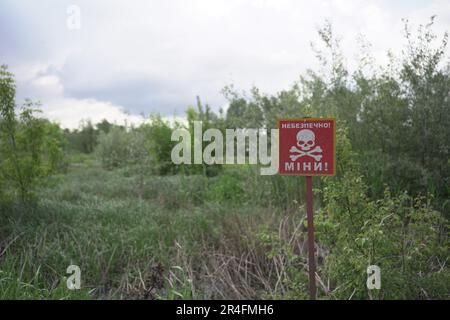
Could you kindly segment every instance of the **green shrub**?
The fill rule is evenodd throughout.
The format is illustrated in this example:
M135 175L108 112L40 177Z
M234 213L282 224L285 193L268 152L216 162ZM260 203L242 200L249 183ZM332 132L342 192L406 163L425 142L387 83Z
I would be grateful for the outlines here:
M338 155L345 170L338 178L325 178L325 185L321 191L325 205L317 211L316 219L317 241L329 251L321 274L331 280L334 291L328 294L336 298L345 299L350 297L361 299L418 299L423 298L446 299L450 291L449 270L445 262L448 258L448 249L450 245L448 234L448 223L441 213L434 210L430 204L431 197L411 197L405 192L394 196L387 187L382 198L373 201L367 195L368 187L359 172L359 166L354 161L349 143L344 134L340 135L338 141ZM366 268L371 265L378 265L381 269L381 290L369 291L366 287Z
M118 127L114 127L107 133L101 132L98 138L98 144L95 150L96 153L99 157L104 168L111 169L125 166L128 161L128 157L130 140L130 136L128 132L124 129Z
M214 178L211 178L211 182L206 195L207 199L211 201L216 201L220 203L228 202L229 203L234 203L238 205L242 205L247 199L246 190L244 190L243 179L235 171L230 173L225 173Z

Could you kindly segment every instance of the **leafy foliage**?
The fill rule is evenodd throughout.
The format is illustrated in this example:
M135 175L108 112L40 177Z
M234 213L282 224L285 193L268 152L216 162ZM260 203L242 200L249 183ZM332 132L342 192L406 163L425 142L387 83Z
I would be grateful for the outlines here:
M252 89L250 97L240 95L230 86L225 91L230 103L226 119L226 127L237 127L250 123L257 127L274 128L277 118L310 116L315 117L334 116L348 129L348 136L361 165L362 175L368 178L369 195L374 198L383 197L386 184L394 192L407 191L414 196L430 193L435 195L434 202L449 218L450 178L450 126L450 66L446 60L448 37L447 33L439 40L433 30L434 17L429 23L419 27L416 33L412 32L409 24L405 21L405 39L407 43L405 49L400 57L389 54L390 63L386 66L377 66L370 54L370 44L362 40L359 68L352 73L347 70L339 45L339 41L333 33L331 26L328 22L318 30L322 45L313 47L321 66L319 71L310 71L289 89L272 96L261 94L257 88Z
M35 116L37 109L31 101L26 101L21 110L19 116L16 115L15 92L15 84L12 74L7 71L6 66L1 66L0 71L0 185L4 197L11 200L17 197L23 202L28 202L33 199L35 190L42 182L42 178L64 167L63 147L64 141L62 133L59 127Z
M375 298L391 299L448 298L448 288L438 283L448 283L450 272L445 266L448 255L449 240L448 235L448 222L430 206L430 201L423 197L413 198L405 192L394 197L387 187L382 198L372 201L367 195L368 188L358 170L358 165L346 162L342 156L346 170L341 179L326 179L326 184L322 190L325 206L319 210L316 220L318 241L331 251L325 261L324 272L334 283L334 290L330 294L338 298L345 299L351 297L360 299ZM367 290L365 284L367 266L376 264L382 269L382 289L374 292ZM340 154L351 151L348 147L340 150ZM340 135L340 140L345 139L345 135Z

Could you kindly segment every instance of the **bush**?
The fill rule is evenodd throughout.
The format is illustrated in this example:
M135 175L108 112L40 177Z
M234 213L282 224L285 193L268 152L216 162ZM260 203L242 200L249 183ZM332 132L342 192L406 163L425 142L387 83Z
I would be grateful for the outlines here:
M172 127L158 115L154 115L150 117L149 122L145 123L139 128L146 140L145 143L153 160L153 171L158 174L164 175L167 174L176 173L177 170L171 159L171 151L175 143L171 141Z
M95 152L100 159L103 167L110 170L116 168L126 167L124 166L148 165L150 160L150 156L148 148L148 144L143 133L139 130L131 128L127 129L116 126L113 126L108 133L100 132L98 143Z
M346 169L341 178L326 178L324 187L321 192L324 199L324 207L317 211L316 219L317 241L329 250L322 271L332 282L333 291L329 293L333 297L343 299L351 297L359 299L414 299L427 298L442 299L447 298L450 291L449 271L445 264L448 254L449 243L448 234L448 223L441 213L434 210L430 204L431 198L411 197L405 192L394 196L386 187L383 197L377 200L371 200L367 195L368 187L359 172L359 167L348 155L352 153L346 135L340 135L338 142L338 153L342 164ZM381 269L381 290L369 291L366 287L366 268L371 265L378 265Z
M242 177L236 174L226 173L215 178L211 178L211 184L208 190L206 196L208 200L215 201L222 203L227 202L233 202L239 205L246 201L247 197L246 194L246 190L244 190L243 181Z

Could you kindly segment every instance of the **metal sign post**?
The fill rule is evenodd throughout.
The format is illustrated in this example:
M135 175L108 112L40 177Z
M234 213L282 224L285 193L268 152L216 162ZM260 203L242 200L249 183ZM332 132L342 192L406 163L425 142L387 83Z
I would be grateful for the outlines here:
M308 257L309 279L309 295L311 300L316 300L316 281L315 276L316 270L315 247L314 233L313 214L313 203L312 180L312 176L306 176L306 191L307 213L307 222L308 244Z
M313 192L313 176L334 176L336 171L335 142L335 119L313 118L303 118L301 119L282 119L278 121L279 137L279 174L284 175L295 175L306 176L306 199L308 246L309 295L311 300L315 300L317 296L316 279L316 261L314 231Z

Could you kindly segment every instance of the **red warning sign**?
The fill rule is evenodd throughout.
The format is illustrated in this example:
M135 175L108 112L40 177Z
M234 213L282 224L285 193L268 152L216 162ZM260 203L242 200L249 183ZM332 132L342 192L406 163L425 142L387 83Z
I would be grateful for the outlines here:
M335 144L335 119L329 118L303 118L301 119L282 119L278 120L279 137L279 174L284 175L323 176L330 176L335 175L336 171Z

